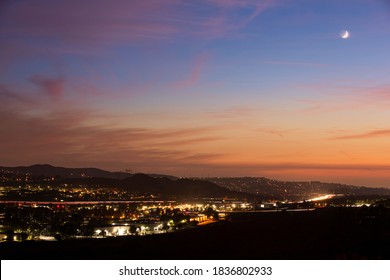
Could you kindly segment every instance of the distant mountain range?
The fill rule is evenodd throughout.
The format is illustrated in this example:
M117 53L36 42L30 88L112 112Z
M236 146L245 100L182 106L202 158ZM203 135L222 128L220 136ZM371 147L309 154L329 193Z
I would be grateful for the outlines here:
M130 177L134 175L133 173L125 172L112 172L96 168L72 168L58 167L47 164L36 164L29 166L7 167L0 167L0 171L8 171L19 174L30 174L34 176L54 177L58 176L62 178L103 178L118 179L122 179ZM176 177L167 175L153 174L149 174L149 176L156 178L166 177L172 179L177 179Z
M215 177L213 178L207 178L207 180L216 184L227 188L231 190L250 193L270 197L274 197L280 199L303 199L312 198L318 195L326 193L329 194L340 194L350 196L385 195L390 195L390 188L372 188L361 186L356 186L337 183L328 183L316 181L282 181L270 179L262 177L239 177L231 178Z
M374 188L360 187L335 183L325 183L316 181L302 182L294 182L274 180L262 177L210 178L205 178L201 179L197 178L178 178L173 176L157 174L135 174L124 172L111 172L95 168L72 168L56 167L46 164L36 164L38 165L13 167L0 167L0 172L5 178L11 176L23 176L30 175L36 183L47 178L54 178L50 184L57 185L69 184L70 186L81 185L92 187L114 187L121 188L134 193L143 193L158 194L164 197L183 197L187 198L218 197L240 198L257 199L268 199L272 198L280 200L287 199L305 199L314 197L318 194L330 193L348 195L369 195L390 196L390 189L384 188ZM17 182L13 180L4 181L3 179L3 183L11 184Z
M132 193L156 194L164 198L170 198L174 199L181 198L222 198L226 197L230 198L249 199L253 199L257 195L241 192L233 191L204 180L194 179L181 179L171 176L167 176L156 174L133 174L121 172L111 172L93 168L71 168L55 167L46 165L35 165L27 167L0 167L0 172L4 175L14 176L16 179L30 174L31 178L26 182L25 180L17 181L13 179L3 180L3 184L16 185L34 183L41 183L48 184L47 178L54 178L49 181L51 186L61 186L66 184L70 186L106 187L119 188L124 189Z
M63 179L61 183L67 183L71 185L83 185L103 187L114 187L124 189L132 193L144 193L157 194L164 198L170 198L174 199L179 198L241 198L254 198L257 196L255 195L243 192L237 192L204 180L194 179L179 179L175 180L165 177L159 177L155 178L146 174L138 173L124 179L96 178Z

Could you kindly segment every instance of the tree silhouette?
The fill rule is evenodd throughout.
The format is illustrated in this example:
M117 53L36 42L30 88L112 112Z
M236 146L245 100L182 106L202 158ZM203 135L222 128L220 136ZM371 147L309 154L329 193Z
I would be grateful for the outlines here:
M14 237L15 235L13 230L11 229L9 230L7 230L6 233L7 237L6 235L6 241L10 242L14 241Z

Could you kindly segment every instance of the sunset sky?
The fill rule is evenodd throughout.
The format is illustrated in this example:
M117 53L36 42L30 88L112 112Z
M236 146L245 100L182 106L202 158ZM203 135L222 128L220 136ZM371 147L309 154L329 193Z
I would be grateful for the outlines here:
M130 169L136 172L159 173L181 176L261 176L284 180L316 180L380 187L390 185L390 2L385 0L241 0L67 0L4 0L0 5L0 166L12 166L44 163L68 167L96 167L112 171ZM346 40L340 37L341 30L349 30L350 36Z

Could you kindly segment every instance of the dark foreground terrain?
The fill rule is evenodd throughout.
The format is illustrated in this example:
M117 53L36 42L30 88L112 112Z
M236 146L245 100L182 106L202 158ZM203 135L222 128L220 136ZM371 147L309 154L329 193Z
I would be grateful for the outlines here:
M69 240L57 242L38 242L30 241L18 243L14 242L0 244L0 253L1 259L390 259L390 210L385 208L328 208L304 212L252 213L235 214L228 220L193 229L167 234L144 236L134 236L100 239Z

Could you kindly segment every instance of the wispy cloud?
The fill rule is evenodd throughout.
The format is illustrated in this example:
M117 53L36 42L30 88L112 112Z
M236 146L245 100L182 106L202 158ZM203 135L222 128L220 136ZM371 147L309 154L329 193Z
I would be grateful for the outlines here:
M30 81L34 84L38 86L49 96L54 99L58 99L62 97L63 92L65 84L65 82L64 78L58 77L60 78L55 78L47 77L40 75L33 75L30 79Z
M341 154L348 158L348 159L352 160L356 160L357 159L350 154L342 150L341 149L340 154Z
M30 109L33 109L42 104L42 95L37 96L34 94L30 94L22 91L16 86L8 84L0 84L0 110L8 110L14 112L26 112Z
M260 128L256 130L256 131L273 135L283 138L285 137L285 135L289 133L298 130L296 129L281 129L266 127L262 128Z
M233 106L216 111L211 112L207 112L208 117L215 119L237 119L245 117L248 117L252 115L259 110L257 107L257 109L250 106L240 106L236 105L238 106Z
M266 61L262 62L265 64L280 65L294 66L313 67L326 67L330 66L329 64L319 63L308 62L290 61L271 60L270 61Z
M244 167L250 170L256 169L257 171L268 170L270 171L273 170L277 171L290 170L336 170L340 171L345 170L356 170L354 171L363 170L367 171L378 170L390 170L390 165L374 165L352 164L332 164L310 163L288 162L281 162L272 164L268 163L260 164L262 163L254 164L244 164L236 165L236 167Z
M189 75L186 79L175 82L173 86L177 89L183 89L190 88L196 85L200 82L201 77L205 67L208 62L210 58L210 55L206 54L201 54L196 57L195 57L194 61L191 66Z
M195 137L188 139L172 140L165 142L158 143L158 146L164 147L165 146L173 147L174 146L182 146L189 145L187 146L195 145L201 143L209 143L209 142L222 140L225 138L221 137Z
M356 89L357 92L364 98L365 98L367 102L368 100L375 101L381 100L382 101L390 101L390 85L386 84L388 85L383 85L371 87L364 87Z
M15 93L13 89L11 89L9 85L4 84L0 84L0 107L3 107L10 103L13 105L16 105L16 103L22 103L26 102L26 98L22 97L22 96Z
M208 2L212 3L217 6L225 10L225 11L241 9L249 9L250 12L244 17L237 22L235 22L235 25L231 25L230 28L233 29L241 28L249 23L257 17L263 12L270 8L271 8L280 3L280 0L266 0L262 1L250 0L208 0Z
M390 129L384 129L382 130L374 130L362 133L355 134L351 134L339 136L330 139L335 140L340 140L359 139L373 138L384 137L390 137Z
M360 85L360 81L352 80L344 84L340 82L340 84L336 81L325 83L325 82L302 85L296 88L306 92L317 92L317 98L308 98L296 100L299 104L303 105L298 111L305 114L319 114L342 111L357 111L366 109L387 110L390 106L390 86L386 84L369 86L365 85ZM365 84L369 84L369 81L364 81Z

